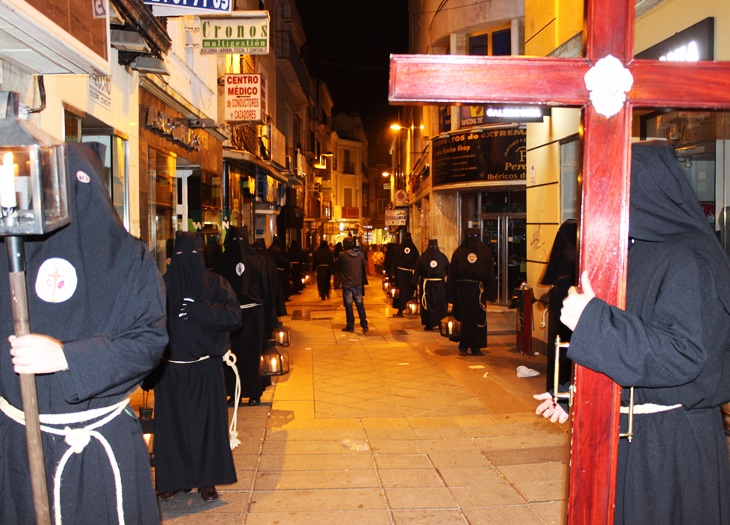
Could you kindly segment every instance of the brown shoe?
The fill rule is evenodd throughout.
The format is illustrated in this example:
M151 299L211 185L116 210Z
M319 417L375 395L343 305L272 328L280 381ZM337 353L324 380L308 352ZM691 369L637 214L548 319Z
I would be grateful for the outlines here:
M217 500L219 497L219 495L215 487L216 486L208 486L206 487L202 487L198 489L198 493L199 492L203 501L209 502Z

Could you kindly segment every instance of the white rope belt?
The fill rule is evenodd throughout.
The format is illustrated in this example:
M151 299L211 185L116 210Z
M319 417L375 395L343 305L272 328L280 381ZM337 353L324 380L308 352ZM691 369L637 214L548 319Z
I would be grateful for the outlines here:
M96 438L105 449L114 474L118 521L120 525L125 523L123 507L123 498L121 474L112 447L103 435L94 429L99 428L118 416L129 404L129 399L127 398L112 406L65 414L42 414L38 416L41 423L40 429L44 432L64 436L69 448L62 457L56 469L54 476L54 521L56 525L62 525L61 504L61 486L62 474L66 464L73 453L80 454L89 442L92 437ZM23 411L13 406L0 396L0 410L11 419L25 426L25 415ZM54 428L46 425L67 425L91 421L101 417L103 418L83 428Z
M431 282L442 281L445 279L441 278L423 278L424 283L422 287L422 289L421 304L424 309L428 311L427 301L426 294L426 283L430 281Z
M260 306L263 304L261 303L247 303L249 304L241 305L240 304L240 308L243 309L254 308L252 307Z
M230 367L234 373L236 379L234 391L235 406L229 428L229 442L231 450L233 450L240 445L240 440L238 439L237 426L237 416L241 395L241 384L239 372L236 364L237 358L235 354L229 349L222 358L225 364Z
M649 414L663 412L673 410L682 407L681 403L669 406L661 405L650 403L645 404L634 405L633 410L633 414ZM629 413L629 407L621 406L620 409L620 413L627 414Z
M413 273L416 270L414 269L399 267L395 267L399 270L406 271Z
M208 359L211 357L208 355L204 356L203 356L196 360L192 361L183 361L173 360L167 359L163 357L163 359L170 363L177 364L192 364L200 362Z

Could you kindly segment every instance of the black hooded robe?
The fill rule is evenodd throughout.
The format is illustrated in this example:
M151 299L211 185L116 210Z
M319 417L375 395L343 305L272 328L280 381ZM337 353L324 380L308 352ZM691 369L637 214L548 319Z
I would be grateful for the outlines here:
M274 299L276 309L276 313L279 317L287 315L286 302L283 285L280 280L275 261L271 254L267 249L262 239L257 239L251 246L266 260L267 272L269 274L269 278L273 285Z
M145 244L129 235L119 220L100 177L104 169L97 152L89 145L67 144L70 224L44 237L27 236L25 244L30 326L33 333L50 335L63 343L68 370L35 376L41 424L62 430L67 424L52 425L44 421L44 415L74 414L115 405L127 399L159 361L166 343L164 291L161 276ZM119 524L116 491L121 486L125 523L160 524L159 511L152 483L149 455L137 417L129 406L110 421L94 429L109 445L114 457L107 453L101 440L94 435L79 454L71 453L62 472L56 471L63 456L71 451L63 436L43 431L42 438L52 517L59 512L63 523L86 525ZM0 524L36 523L29 473L25 427L0 412ZM8 336L15 333L6 257L0 257L0 320L0 395L8 404L22 411L20 384L10 359ZM53 504L54 476L60 475L60 509ZM84 428L104 418L68 425L73 428ZM118 466L121 484L116 483L111 465ZM53 289L62 295L51 298Z
M448 274L450 266L448 258L439 249L435 241L431 241L429 246L419 258L417 262L414 274L414 281L418 283L420 306L420 314L421 322L428 330L439 326L440 322L448 313L448 300L445 279Z
M226 404L222 357L228 350L229 333L237 329L241 322L240 306L232 289L223 277L205 269L202 253L202 241L197 234L178 234L169 267L164 277L167 293L168 328L170 341L160 368L159 377L155 385L155 461L157 490L162 492L236 483L236 476L228 433L228 412ZM191 298L195 301L187 306L187 318L179 316L184 298Z
M556 235L547 266L540 284L547 285L552 285L549 295L548 310L547 364L546 373L546 390L551 391L554 387L555 353L555 337L560 336L561 342L569 342L573 332L560 321L560 316L563 300L567 297L569 288L576 284L577 262L577 220L568 218L560 227ZM559 364L559 385L569 384L572 378L572 362L567 356L565 350L561 350Z
M404 241L396 248L392 262L393 266L392 273L395 279L395 284L399 292L398 297L393 299L393 308L398 310L399 313L403 311L407 302L413 298L415 290L413 279L415 269L419 256L419 252L412 239L410 234L406 234Z
M324 300L330 296L331 278L335 263L334 257L326 241L322 241L319 248L315 251L313 259L313 264L317 272L317 284L319 297Z
M299 294L305 287L303 280L306 270L307 256L298 241L292 239L290 247L286 255L290 263L290 271L291 287L292 293Z
M272 243L267 250L274 261L276 267L281 294L285 301L289 300L291 293L292 293L290 281L290 262L285 253L285 244L283 239L278 236L274 236Z
M276 312L274 286L266 259L248 243L244 227L232 227L226 239L225 250L216 262L213 269L227 280L234 291L241 306L242 323L240 328L231 334L231 350L236 355L241 384L241 397L258 400L270 382L265 382L259 373L260 357L267 347L268 337L278 324ZM230 367L226 367L226 393L231 399L235 398L235 375Z
M453 304L453 315L461 324L461 334L459 340L459 350L476 350L487 347L487 302L495 300L497 295L496 278L491 250L478 238L478 230L473 231L469 229L462 244L455 250L452 256L448 284Z
M637 144L633 145L629 231L632 242L629 249L626 312L595 297L588 303L575 328L568 353L575 362L605 374L623 387L622 405L627 405L630 387L635 386L635 405L653 404L665 407L662 411L634 415L633 441L619 440L615 524L730 524L730 471L720 405L730 399L730 263L709 226L668 142ZM626 416L622 414L622 431L626 432Z

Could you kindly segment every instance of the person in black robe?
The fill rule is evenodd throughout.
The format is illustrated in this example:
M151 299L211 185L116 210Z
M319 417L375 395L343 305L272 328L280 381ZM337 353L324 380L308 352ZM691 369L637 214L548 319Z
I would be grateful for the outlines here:
M448 300L445 279L449 271L450 263L447 257L439 250L437 239L431 239L428 247L420 256L417 262L414 274L414 285L418 287L418 294L421 306L420 311L421 323L427 331L439 327L439 322L448 314Z
M290 281L290 262L286 255L286 251L285 242L283 238L279 236L274 236L271 244L268 249L269 253L274 260L279 277L279 281L284 301L288 301L292 292Z
M408 301L412 299L416 290L413 281L414 271L420 254L413 241L410 232L406 232L402 243L397 247L393 256L391 274L394 280L395 285L398 290L398 297L393 298L393 308L398 310L394 317L403 317L403 312Z
M556 336L560 337L561 342L569 342L572 332L560 320L560 312L562 308L563 300L567 297L569 288L576 284L577 262L577 219L567 219L560 227L556 235L545 272L541 281L541 285L551 285L548 301L548 326L547 349L546 390L554 389L555 353L555 344ZM572 362L567 356L565 350L561 350L559 357L559 385L569 384L572 376Z
M252 247L266 259L269 276L274 288L274 301L276 309L276 313L278 317L287 316L286 301L284 293L284 284L281 282L279 272L277 271L276 262L269 251L266 247L263 239L258 239L253 242Z
M487 347L487 302L495 300L497 295L496 278L491 250L479 239L479 230L475 228L465 229L465 237L461 244L453 253L448 278L449 294L453 302L453 315L461 324L461 333L459 339L459 355L464 356L470 351L474 355L483 355L481 348Z
M116 525L122 519L129 523L152 525L161 523L150 470L150 458L137 417L129 405L129 396L159 362L166 344L164 289L159 272L144 243L128 234L117 215L103 181L103 145L66 144L70 224L44 236L27 236L24 240L29 320L32 333L16 338L6 256L0 258L0 307L4 313L0 318L0 394L2 401L0 430L0 475L4 484L0 496L0 524L27 524L36 522L29 471L25 426L21 423L23 415L19 373L35 374L45 468L54 523ZM85 443L77 440L78 451L64 439L72 433L92 438Z
M316 269L317 275L318 293L322 301L330 297L331 278L335 263L333 254L330 250L327 242L323 240L320 244L320 247L315 251L313 259L313 264Z
M306 254L297 240L292 240L286 255L290 262L290 269L291 289L293 294L300 294L305 287L303 279L305 274L307 258Z
M229 333L241 326L241 308L234 292L223 277L205 268L202 237L195 233L178 233L170 265L164 276L167 294L168 330L170 338L154 387L155 399L155 432L154 451L158 499L167 500L182 492L187 492L196 486L204 502L219 499L215 485L236 483L236 476L228 432L228 422L222 358L229 348Z
M271 380L265 382L259 373L260 359L266 349L270 334L279 324L275 304L274 289L268 264L265 258L248 243L247 227L231 227L225 241L225 250L215 263L213 271L223 276L231 286L241 306L241 328L231 333L231 350L236 357L236 365L240 374L241 398L248 398L248 404L252 406L260 404L261 395ZM235 396L235 375L231 367L225 367L226 391L231 407L237 400Z
M720 405L730 399L730 262L710 226L668 142L653 142L633 144L628 234L629 244L625 311L595 297L586 272L581 275L582 294L572 287L564 303L561 319L573 332L568 354L578 364L606 375L622 387L621 431L625 433L630 387L634 388L633 440L619 440L615 516L615 524L663 523L682 524L730 524L730 468ZM540 406L552 420L556 412L548 398Z

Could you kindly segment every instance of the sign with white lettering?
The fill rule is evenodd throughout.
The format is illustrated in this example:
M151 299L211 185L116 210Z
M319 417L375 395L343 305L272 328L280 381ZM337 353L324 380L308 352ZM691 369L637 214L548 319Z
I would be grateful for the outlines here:
M225 99L225 121L230 122L244 122L263 123L265 114L265 80L261 74L227 74L224 81Z
M471 106L460 106L460 124L462 128L497 122L542 122L544 116L550 116L550 108L538 106L498 105L471 105Z
M407 218L408 214L407 208L397 208L393 209L385 209L385 222L386 226L402 226L406 225Z
M432 186L454 183L485 181L526 181L526 129L513 129L489 130L452 133L432 139Z
M269 25L270 21L268 11L235 11L232 18L205 18L201 24L201 54L249 54L253 55L269 53ZM254 15L244 16L239 16L240 13L254 13Z
M144 4L152 7L153 14L156 16L178 16L200 14L206 15L216 14L231 13L233 1L229 0L144 0Z

